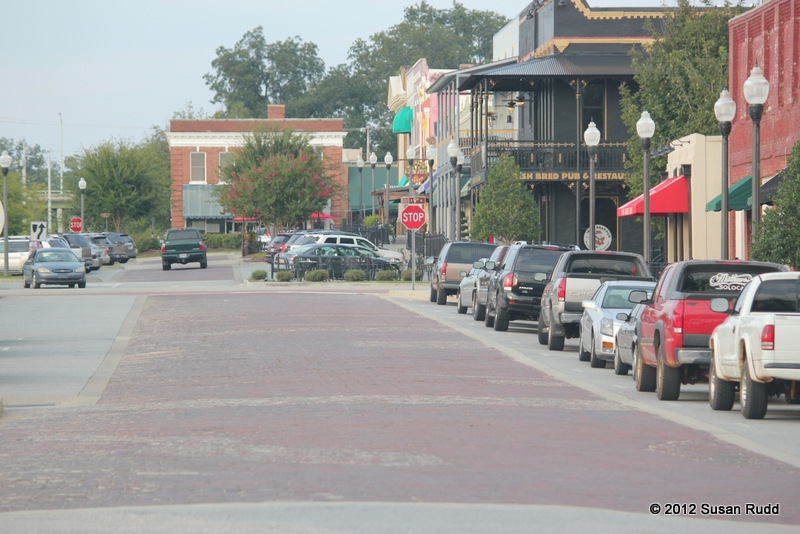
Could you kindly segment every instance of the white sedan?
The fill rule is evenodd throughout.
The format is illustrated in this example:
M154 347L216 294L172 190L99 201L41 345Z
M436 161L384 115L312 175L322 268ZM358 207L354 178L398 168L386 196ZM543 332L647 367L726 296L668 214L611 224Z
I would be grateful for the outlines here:
M592 299L583 301L584 310L580 325L581 329L579 347L579 361L589 361L592 367L601 368L605 367L607 361L613 361L615 350L615 336L622 322L617 315L623 312L628 313L636 303L629 300L630 292L635 291L645 291L649 298L655 286L655 282L634 281L609 281L602 284L597 290Z

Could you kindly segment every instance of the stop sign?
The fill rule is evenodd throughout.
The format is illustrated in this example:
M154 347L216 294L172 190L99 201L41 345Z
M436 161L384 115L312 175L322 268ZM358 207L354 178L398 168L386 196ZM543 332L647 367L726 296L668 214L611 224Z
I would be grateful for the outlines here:
M71 231L76 232L80 232L82 229L82 219L78 217L74 217L76 218L72 218L69 222L69 227Z
M426 223L426 213L423 207L417 204L411 204L406 206L401 215L401 221L407 229L413 230L417 230Z

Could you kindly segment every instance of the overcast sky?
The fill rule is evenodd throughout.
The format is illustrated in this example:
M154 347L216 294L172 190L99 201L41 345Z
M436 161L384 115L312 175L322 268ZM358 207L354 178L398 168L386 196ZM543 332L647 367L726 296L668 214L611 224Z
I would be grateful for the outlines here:
M138 142L156 125L166 128L174 112L184 110L188 101L210 113L216 110L202 76L210 71L217 47L232 48L247 31L262 25L267 43L298 36L317 45L327 68L347 61L347 51L354 40L368 37L402 21L404 8L419 1L331 0L230 0L226 2L203 0L15 0L2 3L0 38L0 136L39 145L58 162L62 149L65 157L108 140L123 139ZM511 19L530 3L524 0L459 0L468 9L492 10ZM589 0L592 6L661 6L662 0ZM452 0L427 0L436 8L452 8Z

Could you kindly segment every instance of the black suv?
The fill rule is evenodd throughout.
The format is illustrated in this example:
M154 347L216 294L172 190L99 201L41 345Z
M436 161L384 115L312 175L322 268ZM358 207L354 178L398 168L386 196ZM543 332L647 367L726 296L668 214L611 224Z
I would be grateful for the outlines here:
M456 295L463 277L460 273L464 271L469 271L476 260L491 256L497 245L489 243L471 242L450 242L445 244L435 262L435 266L430 276L431 283L430 288L430 301L445 306L448 295ZM435 259L429 258L426 262L433 263Z
M556 263L563 253L578 248L570 245L528 244L521 243L510 246L489 282L485 316L485 325L499 331L506 331L511 320L525 320L538 321L541 305L541 297L545 286L549 280Z

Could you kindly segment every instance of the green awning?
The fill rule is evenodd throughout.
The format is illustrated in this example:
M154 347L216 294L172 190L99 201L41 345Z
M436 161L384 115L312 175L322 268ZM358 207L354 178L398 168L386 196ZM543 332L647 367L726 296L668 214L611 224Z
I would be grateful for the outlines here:
M751 176L747 176L731 186L728 191L728 211L739 211L751 209L748 203L751 197ZM705 211L721 211L721 194L706 204Z
M392 126L394 134L405 133L410 134L413 116L412 108L407 106L401 109L394 117Z
M408 179L406 175L403 175L402 179L400 181L397 185L397 187L407 187L409 182L408 183Z

